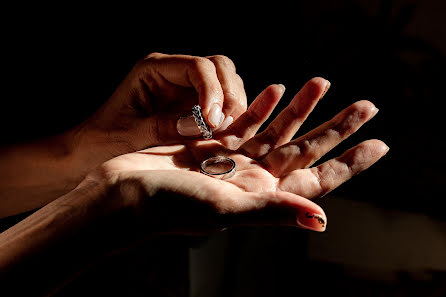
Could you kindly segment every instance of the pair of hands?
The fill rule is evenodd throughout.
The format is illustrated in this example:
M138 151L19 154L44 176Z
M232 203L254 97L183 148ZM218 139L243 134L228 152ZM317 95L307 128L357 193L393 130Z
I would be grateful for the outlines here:
M253 224L275 224L296 226L317 231L325 231L327 220L324 211L311 200L326 194L353 176L366 169L387 153L388 147L380 140L368 140L352 148L337 158L329 160L315 167L310 167L330 150L372 118L378 111L370 101L359 101L342 111L329 121L293 141L292 138L331 85L327 80L320 78L311 79L263 132L256 134L260 127L269 117L285 91L283 85L271 85L262 91L246 111L246 97L242 81L235 71L235 66L228 58L221 56L205 58L175 55L152 54L136 65L108 102L89 120L83 125L84 140L89 140L91 145L106 135L110 150L110 156L121 155L104 163L88 175L78 188L97 183L104 185L104 203L114 203L116 209L129 207L138 210L150 222L154 232L201 233L236 225ZM220 180L198 173L201 161L216 155L228 156L236 162L236 174L229 179ZM186 138L198 134L195 122L185 123L177 119L197 103L197 96L205 119L215 131L213 140Z

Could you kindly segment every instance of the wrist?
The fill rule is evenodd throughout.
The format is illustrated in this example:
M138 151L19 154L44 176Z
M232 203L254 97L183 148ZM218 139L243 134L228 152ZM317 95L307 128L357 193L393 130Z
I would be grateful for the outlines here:
M70 153L70 166L74 171L78 172L77 181L77 185L91 172L97 167L106 161L114 157L109 151L112 145L104 136L105 132L103 133L92 128L90 124L86 121L73 129L64 133L63 137L65 141L67 149Z
M125 138L128 137L129 131L125 130L123 135L119 134L110 127L108 128L96 124L94 119L91 118L70 131L67 132L65 136L68 139L70 151L72 152L72 163L74 167L82 169L84 176L105 162L118 156L136 151L132 144Z

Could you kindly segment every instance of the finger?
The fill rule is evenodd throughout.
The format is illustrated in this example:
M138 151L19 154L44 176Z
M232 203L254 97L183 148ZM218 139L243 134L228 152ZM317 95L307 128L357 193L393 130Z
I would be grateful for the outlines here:
M294 226L315 231L323 232L326 228L327 221L326 216L322 208L310 200L294 194L285 192L272 192L254 193L250 192L237 195L237 206L228 212L224 212L220 222L221 227L227 227L257 225L269 225Z
M330 87L330 82L320 77L316 77L307 82L301 90L297 94L290 103L271 123L262 133L260 133L245 143L242 148L249 156L256 159L261 157L278 147L290 141L294 135L298 130L319 101Z
M244 142L253 137L261 126L268 118L284 93L285 87L282 85L271 85L260 93L249 107L247 111L244 113L236 120L229 127L221 136L218 136L220 142L228 148L233 149L239 148Z
M202 109L203 116L207 123L213 128L217 128L224 120L224 116L222 112L223 100L223 91L218 78L215 65L209 60L205 58L183 55L167 55L156 53L150 55L142 62L143 72L143 79L150 88L157 88L164 80L177 85L185 87L193 87L198 94L198 102Z
M266 168L275 176L280 176L296 169L306 168L310 166L345 139L357 131L361 126L372 118L379 110L369 101L363 100L355 103L342 111L329 121L314 129L301 137L278 148L268 154L262 161Z
M309 199L320 197L325 195L352 177L367 169L387 153L389 149L386 144L379 140L367 140L352 148L347 151L339 157L327 161L318 166L307 169L295 170L279 179L278 189L291 192Z
M230 115L226 117L225 118L225 119L218 129L214 132L218 132L226 130L233 122L234 118Z
M226 118L231 115L236 120L240 115L246 111L247 107L247 98L244 87L243 81L240 76L236 72L236 68L232 60L225 56L221 55L216 55L214 56L206 57L212 62L213 62L216 68L217 76L220 82L223 92L224 97L223 108L223 112Z
M244 192L232 184L206 176L196 172L180 170L140 170L124 173L123 178L130 176L132 182L122 187L121 194L126 202L137 208L144 207L145 217L151 219L154 225L158 223L161 227L181 232L185 230L189 231L220 229L226 227L254 225L285 225L296 226L317 231L324 231L326 226L326 217L323 209L310 200L291 193L281 192ZM136 185L138 190L133 190ZM137 192L142 191L142 195Z
M195 137L201 135L193 117L188 117L182 118L179 114L171 113L167 114L159 113L150 117L129 122L127 128L130 124L136 127L132 130L136 132L126 136L126 138L131 138L131 141L127 142L122 142L123 145L127 145L127 143L131 143L135 146L129 149L129 151L136 151L145 148L157 145L163 145L175 143L182 143L186 137ZM127 130L123 131L127 133Z

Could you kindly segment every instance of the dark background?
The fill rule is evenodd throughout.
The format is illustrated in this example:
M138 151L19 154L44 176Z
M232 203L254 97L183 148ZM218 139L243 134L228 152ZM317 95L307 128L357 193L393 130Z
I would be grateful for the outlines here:
M2 102L0 122L2 140L5 145L59 133L74 126L90 115L109 97L137 60L154 51L172 54L177 53L203 56L223 53L233 60L244 82L249 101L270 83L282 83L288 88L278 110L285 106L305 82L316 75L327 78L333 85L300 131L309 131L355 101L367 98L381 110L377 116L327 156L333 157L359 142L371 138L380 138L390 147L390 152L377 164L320 201L332 221L323 237L315 238L303 231L273 228L259 228L230 230L216 238L199 240L179 239L177 255L167 254L163 248L146 253L145 261L129 260L124 254L110 259L106 270L113 274L142 275L142 262L157 268L160 279L175 267L175 257L184 256L187 247L193 246L188 272L182 275L193 284L186 285L192 296L294 296L301 294L342 294L346 296L441 296L446 293L445 234L445 161L443 93L446 63L446 2L438 0L418 1L392 1L338 0L330 1L294 1L293 5L266 2L249 7L223 2L203 9L190 5L163 5L94 7L34 7L5 9L2 33ZM105 270L94 268L60 292L60 296L67 296L82 288L97 292L101 290L132 296L150 295L151 286L124 282L119 287L106 275L93 286L89 278ZM341 249L357 244L357 237L364 239L358 246L370 247L382 241L385 246L370 258L359 256L346 263L335 253L324 251L316 255L309 250L313 244L322 244L326 250L333 244ZM414 259L416 265L384 265L392 247L398 246L402 255L421 243L421 250L401 258L402 264ZM354 217L355 210L362 214L377 213L363 221ZM197 264L209 257L208 262L216 265L205 268ZM201 275L198 279L209 279L204 286L189 274ZM140 263L124 271L121 263ZM179 283L175 278L163 285L169 287ZM207 271L196 272L192 267L201 267ZM430 254L432 261L420 259ZM370 267L378 261L384 264ZM377 234L366 234L373 229ZM434 267L429 263L441 263ZM203 289L191 288L202 285Z

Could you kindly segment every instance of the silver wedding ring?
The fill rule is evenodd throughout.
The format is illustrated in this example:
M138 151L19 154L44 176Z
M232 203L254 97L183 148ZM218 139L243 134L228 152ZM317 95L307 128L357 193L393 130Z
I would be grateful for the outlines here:
M212 157L207 159L201 163L200 168L200 172L211 177L219 179L226 179L232 177L235 173L236 169L235 168L236 166L235 161L230 158L222 156Z
M195 105L192 109L192 113L194 117L196 123L204 139L211 139L212 137L212 131L205 121L202 115L201 108L199 105Z

